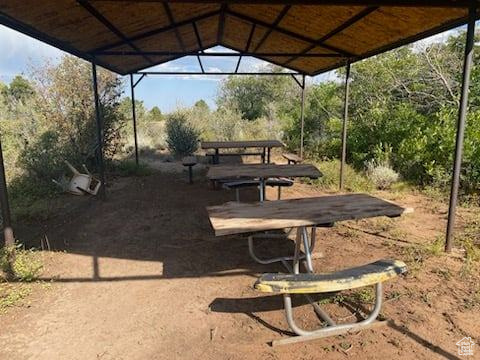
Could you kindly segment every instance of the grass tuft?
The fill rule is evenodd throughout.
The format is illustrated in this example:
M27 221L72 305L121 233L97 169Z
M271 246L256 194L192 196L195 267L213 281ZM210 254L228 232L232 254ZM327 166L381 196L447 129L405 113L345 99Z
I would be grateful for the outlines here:
M313 163L319 168L323 175L323 176L316 180L312 180L311 183L326 191L338 191L339 187L340 167L340 161L336 160L332 160L328 161L318 161ZM372 182L362 173L355 170L347 164L345 170L345 181L344 185L345 191L352 192L372 192L375 188Z
M124 160L112 164L113 170L117 175L126 177L131 176L137 176L142 177L151 175L153 172L152 168L146 163L139 162L138 167L135 161L129 160Z

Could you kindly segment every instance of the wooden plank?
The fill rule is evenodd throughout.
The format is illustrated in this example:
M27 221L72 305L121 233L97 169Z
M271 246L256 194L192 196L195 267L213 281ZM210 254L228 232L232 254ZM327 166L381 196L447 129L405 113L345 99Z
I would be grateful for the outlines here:
M211 149L232 148L266 148L283 147L285 146L281 141L277 140L252 140L248 141L219 141L201 142L201 149Z
M347 194L345 195L325 196L308 198L271 201L260 203L228 203L218 206L207 207L210 220L216 236L267 231L268 230L283 229L292 227L309 226L324 224L347 220L361 219L382 216L397 217L411 210L382 199L365 194Z
M222 165L210 166L207 176L210 180L214 180L234 178L245 177L258 178L281 177L301 177L318 178L322 176L321 172L314 166L310 164L293 164L289 165L281 164L283 165L271 164L239 164L235 165Z

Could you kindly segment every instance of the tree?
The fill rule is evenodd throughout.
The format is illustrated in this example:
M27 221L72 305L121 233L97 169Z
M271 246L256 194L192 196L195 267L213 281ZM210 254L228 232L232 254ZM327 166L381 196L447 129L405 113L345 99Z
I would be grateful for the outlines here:
M11 82L9 86L2 86L2 94L7 101L12 101L24 102L33 96L35 92L32 86L29 81L20 75L16 75Z
M27 82L17 76L9 87L11 95L9 102L14 108L8 111L6 121L1 125L8 133L7 138L15 139L15 162L19 170L16 177L19 182L26 178L30 182L34 181L38 190L52 187L52 178L59 178L65 171L64 159L78 166L85 163L94 168L98 145L96 131L95 111L92 88L91 64L72 56L64 56L58 64L47 63L42 66L34 68L29 76L31 81ZM122 91L122 84L119 77L108 71L99 68L98 74L99 82L99 93L103 125L104 141L103 146L106 159L111 159L117 151L121 142L120 131L126 120L119 111L119 102ZM31 95L26 104L10 100L26 98L27 93Z
M148 116L148 120L151 121L160 121L164 120L163 114L162 113L160 109L156 106L155 106L149 111Z
M194 103L194 108L201 111L206 111L207 113L210 109L207 103L202 99L201 99Z
M119 105L119 111L128 119L132 119L133 113L132 106L132 102L131 98L127 96L122 98ZM143 122L147 120L147 109L146 109L143 101L136 99L135 102L135 111L137 122Z
M240 77L230 76L221 84L217 101L217 106L230 108L239 110L245 119L252 120L271 115L272 109L270 104L276 104L281 107L282 102L294 92L293 87L297 85L292 80L285 76L244 76ZM280 67L269 67L266 71L281 71Z

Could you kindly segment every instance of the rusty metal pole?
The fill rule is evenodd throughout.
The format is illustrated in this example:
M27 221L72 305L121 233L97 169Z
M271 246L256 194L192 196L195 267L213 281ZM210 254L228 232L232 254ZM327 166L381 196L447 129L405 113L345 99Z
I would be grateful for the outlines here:
M96 123L97 133L98 149L97 158L100 176L100 180L102 184L99 191L99 194L102 199L106 199L106 194L105 187L106 187L104 166L103 151L103 120L102 122L100 103L98 92L98 85L96 64L92 61L92 69L93 87L95 107Z
M302 158L303 160L304 150L304 116L305 96L305 90L306 84L305 79L305 75L302 75L302 82L301 89L302 87L301 94L301 129L300 150L300 158Z
M134 91L135 85L133 79L133 74L130 74L131 95L132 107L132 114L133 124L134 136L135 154L135 158L136 164L138 167L139 163L138 144L136 120L135 94Z
M460 105L458 115L456 139L455 155L453 169L450 197L448 217L446 235L445 251L450 252L453 244L453 236L455 220L455 214L458 196L458 192L460 183L460 176L462 159L465 125L468 108L468 96L471 70L473 62L473 55L475 31L476 11L476 6L472 5L469 10L469 16L464 58L462 83Z
M346 150L348 117L349 101L349 87L350 69L351 65L349 60L346 65L346 76L345 80L344 101L344 113L342 133L342 147L341 154L340 175L340 179L339 186L340 192L344 187L344 175L346 160Z
M11 224L11 216L8 195L6 179L1 138L0 139L0 200L2 219L3 225L4 239L5 247L12 247L15 242L13 230Z

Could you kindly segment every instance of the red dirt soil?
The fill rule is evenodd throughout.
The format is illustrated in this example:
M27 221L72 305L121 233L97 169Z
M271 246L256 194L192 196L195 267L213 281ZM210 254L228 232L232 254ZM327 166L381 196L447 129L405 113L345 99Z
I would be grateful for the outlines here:
M390 325L349 335L271 348L269 341L291 335L284 317L281 297L256 293L251 286L259 274L284 270L278 265L261 266L249 258L246 238L239 236L215 238L204 207L233 200L233 193L211 189L204 176L197 174L194 185L187 185L184 174L155 174L147 177L119 179L109 188L107 202L65 196L64 200L76 204L71 211L59 215L41 227L55 251L45 253L46 269L41 277L46 281L53 280L50 288L37 284L27 306L13 309L0 316L0 359L315 359L413 359L458 358L456 342L469 335L477 344L480 340L480 315L478 303L468 306L479 286L477 276L459 277L463 262L461 256L433 256L418 260L411 254L412 244L430 241L444 230L445 204L437 204L434 210L430 199L412 195L392 196L381 192L402 205L415 208L415 213L398 219L388 220L350 222L318 230L318 249L324 256L313 261L317 271L330 271L361 264L383 258L395 258L423 262L407 276L397 278L385 284L386 301L381 316L391 320ZM310 306L298 300L295 315L301 325L312 328L319 324ZM264 255L292 252L293 242L276 240L259 245ZM308 196L319 193L312 186L297 184L285 192L285 198ZM324 307L336 317L351 322L353 318L344 306L331 303ZM243 199L253 201L258 196L253 192L243 191ZM275 198L275 190L269 191L270 198Z

